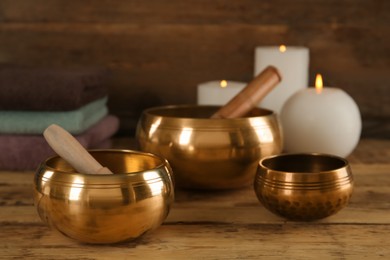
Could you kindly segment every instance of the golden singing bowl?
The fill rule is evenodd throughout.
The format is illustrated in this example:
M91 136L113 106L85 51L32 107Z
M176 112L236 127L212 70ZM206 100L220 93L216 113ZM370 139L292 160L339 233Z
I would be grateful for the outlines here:
M141 150L158 154L167 159L172 167L176 186L184 188L207 189L229 189L238 188L252 184L255 175L258 162L262 157L280 153L282 146L282 142L279 124L275 114L271 111L257 108L245 117L233 119L212 119L208 118L220 107L211 106L181 105L183 106L176 106L155 107L144 111L138 123L136 135Z
M125 150L97 150L89 152L102 164L112 170L115 174L105 175L95 175L78 173L65 161L57 156L48 159L41 164L35 175L34 182L34 203L37 208L40 218L50 227L69 237L85 243L106 244L115 243L133 239L156 228L164 221L168 214L174 198L174 189L171 178L171 168L166 160L151 154Z
M331 155L319 154L283 154L264 158L260 161L254 184L255 192L260 202L270 211L278 215L288 219L309 221L324 218L334 214L347 205L352 194L353 188L353 177L349 164L345 159Z

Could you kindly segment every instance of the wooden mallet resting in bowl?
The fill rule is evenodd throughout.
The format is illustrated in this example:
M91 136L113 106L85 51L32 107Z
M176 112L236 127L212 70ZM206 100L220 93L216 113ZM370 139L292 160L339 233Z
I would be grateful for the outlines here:
M241 117L248 113L252 109L257 106L260 101L283 79L276 67L268 66L259 74L243 89L226 104L220 108L217 112L212 115L211 118L236 118Z
M71 134L61 127L55 124L53 124L46 128L43 134L46 140L51 147L54 151L71 165L76 170L80 173L91 174L114 174L106 167L104 167L94 158L92 156Z

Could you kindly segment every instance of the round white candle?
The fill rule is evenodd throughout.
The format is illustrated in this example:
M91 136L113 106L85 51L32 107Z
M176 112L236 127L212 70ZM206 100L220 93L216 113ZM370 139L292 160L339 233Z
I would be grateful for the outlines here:
M281 112L282 107L288 98L297 91L308 86L309 56L309 49L304 47L276 46L266 46L264 47L257 47L255 50L255 63L254 76L258 75L264 68L270 65L277 67L282 77L282 81L263 99L259 106L270 109L277 113Z
M356 146L360 138L362 124L359 109L356 103L347 93L340 89L336 88L323 88L321 92L314 88L307 88L296 93L288 99L283 108L281 114L281 123L283 127L284 139L284 150L287 152L308 152L332 154L344 157L348 156Z
M209 81L211 82L206 82L198 85L197 94L197 103L200 105L224 105L240 92L246 85L246 83L233 81ZM223 84L226 83L226 87L225 84Z

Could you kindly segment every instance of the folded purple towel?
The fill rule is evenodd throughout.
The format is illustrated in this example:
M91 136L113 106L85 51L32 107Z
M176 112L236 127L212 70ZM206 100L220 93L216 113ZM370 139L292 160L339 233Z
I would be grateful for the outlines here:
M42 135L0 135L0 170L35 170L42 161L55 154ZM96 124L81 134L74 137L86 148L107 148L110 144L109 140L117 131L119 127L119 119L112 115L108 115Z
M74 110L90 102L108 95L108 90L106 86L106 81L108 73L104 70L92 69L77 70L30 68L21 68L10 66L0 66L0 110L20 110L61 111Z

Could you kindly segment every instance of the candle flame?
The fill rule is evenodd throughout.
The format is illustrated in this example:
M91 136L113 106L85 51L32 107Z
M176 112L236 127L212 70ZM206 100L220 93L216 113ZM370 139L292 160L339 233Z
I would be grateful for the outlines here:
M284 53L287 49L285 45L280 45L279 50L280 52Z
M321 74L316 74L315 85L316 90L317 94L320 94L322 92L323 86L323 82Z
M220 87L223 88L227 87L227 81L226 80L222 80L220 83Z

